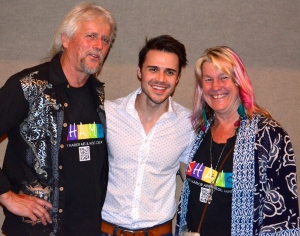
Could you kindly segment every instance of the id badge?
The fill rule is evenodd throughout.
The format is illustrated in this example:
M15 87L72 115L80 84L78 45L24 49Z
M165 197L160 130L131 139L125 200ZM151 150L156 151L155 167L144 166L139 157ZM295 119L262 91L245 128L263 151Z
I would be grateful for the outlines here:
M204 203L208 202L210 205L212 198L211 190L207 188L201 187L201 189L199 199L200 202Z

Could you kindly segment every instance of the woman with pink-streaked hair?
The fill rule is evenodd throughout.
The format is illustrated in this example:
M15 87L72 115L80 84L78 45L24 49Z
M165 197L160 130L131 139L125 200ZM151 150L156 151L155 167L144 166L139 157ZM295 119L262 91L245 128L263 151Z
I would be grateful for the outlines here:
M192 122L195 131L197 135L192 149L184 176L184 183L178 209L176 235L227 236L254 235L299 235L299 214L296 179L296 167L294 153L290 139L286 132L271 116L268 112L256 103L253 88L247 74L245 67L240 58L231 48L224 46L218 46L206 50L196 63L196 84Z

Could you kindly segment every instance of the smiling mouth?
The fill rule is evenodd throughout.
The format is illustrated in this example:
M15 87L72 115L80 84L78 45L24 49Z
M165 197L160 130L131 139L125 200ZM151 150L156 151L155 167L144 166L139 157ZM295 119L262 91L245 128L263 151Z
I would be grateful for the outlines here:
M101 52L90 52L86 55L88 55L94 59L99 60L99 58L102 62L103 58L103 54L102 56Z
M167 89L167 88L159 86L153 85L152 84L152 88L154 88L154 89L162 91Z
M94 54L91 54L91 56L95 58L99 58L99 56Z
M100 57L99 55L95 54L89 54L92 58L97 59L101 58Z
M219 95L213 95L211 96L215 99L220 99L225 97L227 95L221 94Z

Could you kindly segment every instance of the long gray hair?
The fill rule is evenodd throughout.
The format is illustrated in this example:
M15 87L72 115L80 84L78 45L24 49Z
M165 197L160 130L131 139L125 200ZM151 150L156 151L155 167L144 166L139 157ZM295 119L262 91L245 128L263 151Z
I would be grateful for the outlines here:
M52 48L50 52L50 56L52 57L58 53L63 51L61 36L63 34L70 38L72 38L77 30L79 21L83 20L87 21L92 20L100 16L105 17L109 22L111 27L110 44L110 48L115 40L117 28L115 19L109 11L102 7L98 5L89 3L80 3L73 8L64 18L60 25L58 27L55 34L53 41Z

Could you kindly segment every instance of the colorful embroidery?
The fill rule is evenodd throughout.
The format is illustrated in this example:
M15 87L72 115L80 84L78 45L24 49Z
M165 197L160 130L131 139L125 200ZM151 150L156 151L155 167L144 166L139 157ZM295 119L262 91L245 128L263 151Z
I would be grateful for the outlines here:
M57 142L57 126L53 116L50 111L52 107L56 109L56 101L49 96L45 96L44 90L53 86L47 83L47 81L43 81L35 79L32 77L39 72L34 72L20 80L23 91L25 97L29 103L29 112L28 116L20 126L20 133L24 140L30 147L32 153L27 152L27 161L33 163L37 174L39 174L42 178L47 179L48 173L44 170L51 166L47 159L47 149L48 145L45 143L50 139L52 145L55 145Z
M197 163L194 161L190 163L186 172L187 175L199 180L203 180L202 181L210 184L214 182L215 176L217 176L218 172L210 167L207 167L202 164ZM223 171L219 173L215 186L225 188L232 188L232 173L228 172L223 172Z
M102 124L97 124L93 123L95 124L80 124L78 125L74 124L70 124L68 128L68 135L67 139L68 141L90 139L99 138L103 138L104 136L104 132Z

